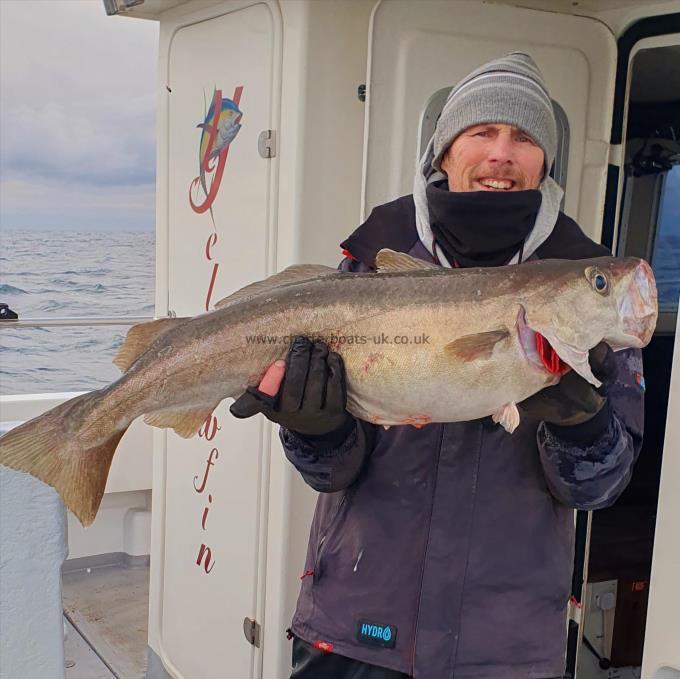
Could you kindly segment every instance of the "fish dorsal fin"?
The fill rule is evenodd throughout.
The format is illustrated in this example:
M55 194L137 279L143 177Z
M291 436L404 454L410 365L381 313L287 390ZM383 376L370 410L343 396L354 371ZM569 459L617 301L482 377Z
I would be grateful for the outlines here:
M307 264L293 265L263 280L255 282L244 287L215 303L215 309L220 309L231 304L273 289L285 284L298 282L320 276L334 273L338 273L337 269L323 265Z
M168 317L133 325L129 330L123 343L115 357L113 362L121 371L125 372L146 349L159 337L167 331L184 323L189 318L178 318Z
M172 428L177 434L183 438L189 438L195 435L205 420L213 411L217 405L217 403L206 406L200 405L192 407L165 409L148 413L144 416L144 422L149 425L160 428Z
M440 267L435 264L418 259L404 253L394 251L390 249L384 248L377 253L375 260L376 268L379 273L412 270L418 270L439 269Z

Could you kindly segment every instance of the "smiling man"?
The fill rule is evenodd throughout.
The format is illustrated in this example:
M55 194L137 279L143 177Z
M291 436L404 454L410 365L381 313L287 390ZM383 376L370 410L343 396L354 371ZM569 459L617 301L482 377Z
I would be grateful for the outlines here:
M511 436L489 418L466 422L383 428L351 417L346 411L343 362L323 344L298 337L285 361L274 363L261 383L234 403L231 411L242 418L261 412L280 425L286 456L319 494L293 626L293 679L541 679L563 676L567 614L573 558L573 508L595 509L612 504L627 484L641 443L643 424L640 352L612 352L605 344L592 349L589 363L604 386L599 392L572 371L563 375L560 382L519 405L523 420ZM514 53L479 68L453 88L417 171L413 194L380 206L342 245L348 255L340 267L349 272L373 271L377 252L384 246L446 267L501 266L536 258L584 259L610 253L586 237L575 222L559 211L562 190L549 176L558 140L551 101L537 66L528 55ZM545 340L536 335L537 349L546 370L563 373L564 367Z
M545 172L544 162L545 154L532 137L514 125L500 124L484 124L471 127L465 130L458 136L445 153L440 163L442 171L448 175L448 190L457 192L468 191L521 191L538 187Z

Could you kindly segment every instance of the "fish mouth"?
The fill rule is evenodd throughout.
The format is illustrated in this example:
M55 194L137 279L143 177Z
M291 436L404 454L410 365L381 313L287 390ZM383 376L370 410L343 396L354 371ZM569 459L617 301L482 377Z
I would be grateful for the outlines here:
M525 357L530 365L544 374L561 375L571 369L558 355L544 336L536 332L529 327L526 320L526 311L521 304L517 319L517 324L519 343Z
M658 316L658 306L657 291L653 273L648 263L643 260L640 260L628 288L619 305L619 316L623 319L622 323L624 332L635 348L642 348L648 344L654 332Z

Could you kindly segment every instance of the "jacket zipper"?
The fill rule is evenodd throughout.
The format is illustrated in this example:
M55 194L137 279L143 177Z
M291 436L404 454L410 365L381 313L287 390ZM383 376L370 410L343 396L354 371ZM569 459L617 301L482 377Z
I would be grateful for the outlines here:
M442 425L439 443L435 466L435 471L430 510L430 520L428 526L426 545L421 568L420 581L418 590L417 609L416 619L413 636L413 644L411 658L411 669L410 674L414 676L415 670L415 660L420 613L420 603L422 595L422 589L424 577L425 566L427 559L427 554L429 549L431 528L432 524L432 515L434 504L437 484L439 464L443 443L445 424Z
M460 603L458 618L458 629L460 630L460 623L462 612L463 600L465 589L470 556L471 542L471 536L473 528L477 503L477 492L481 462L481 458L484 445L485 431L485 426L481 422L480 431L479 444L476 455L474 479L472 485L472 502L469 527L467 537L467 552L463 579L461 584ZM451 658L452 662L452 669L455 668L459 648L460 636L460 632L456 640L454 652Z

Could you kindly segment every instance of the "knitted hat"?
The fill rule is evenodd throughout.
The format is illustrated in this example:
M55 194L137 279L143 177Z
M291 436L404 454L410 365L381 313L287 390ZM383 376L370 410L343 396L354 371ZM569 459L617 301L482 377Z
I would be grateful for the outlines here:
M463 79L451 90L437 123L434 134L434 158L431 166L441 171L440 162L448 147L461 132L472 126L487 123L502 123L517 127L532 137L544 152L546 175L550 170L556 153L557 141L557 129L552 104L539 68L530 56L520 52L514 52L479 67Z

